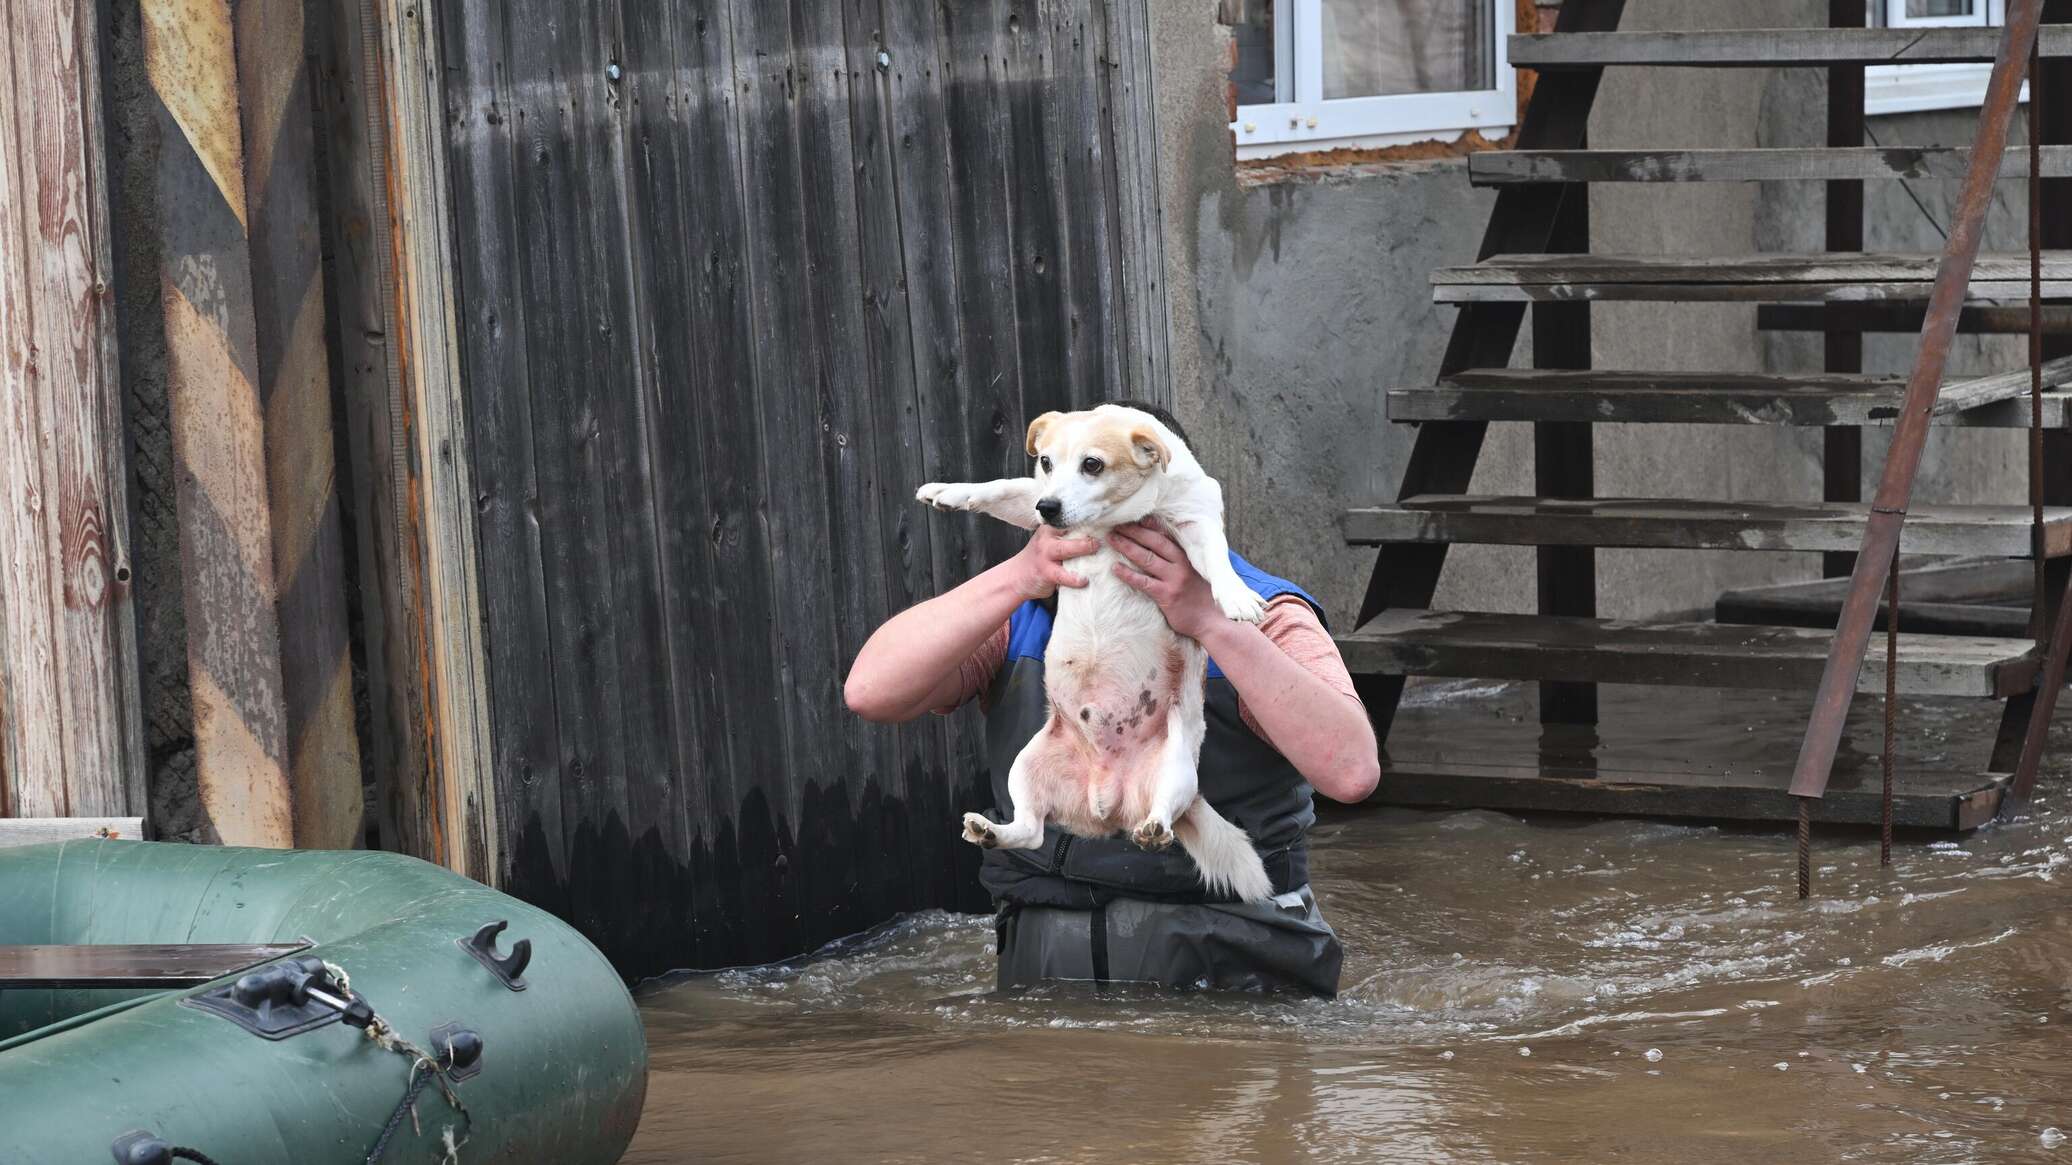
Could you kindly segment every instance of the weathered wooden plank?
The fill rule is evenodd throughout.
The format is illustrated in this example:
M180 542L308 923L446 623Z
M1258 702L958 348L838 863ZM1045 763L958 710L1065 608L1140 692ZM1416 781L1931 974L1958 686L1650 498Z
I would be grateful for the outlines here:
M130 840L142 840L144 836L142 816L127 817L74 817L0 818L0 847L29 845L94 838Z
M1969 150L1961 147L1859 147L1662 150L1610 150L1483 151L1468 156L1470 180L1478 186L1562 182L1646 183L1877 180L1961 180L1969 163ZM2051 177L2072 177L2072 147L2052 146L2043 151L2044 174ZM2004 179L2026 179L2029 155L2024 147L2007 150L1999 176Z
M387 81L383 174L396 199L388 206L394 256L387 291L391 329L402 348L390 365L399 395L410 471L405 497L413 504L405 515L416 588L408 618L417 629L428 765L422 777L407 773L396 787L413 786L396 799L398 847L484 881L495 879L500 861L482 620L471 455L462 393L451 195L448 188L443 53L431 16L421 5L383 0L378 10L382 75Z
M105 815L141 810L144 765L127 542L126 438L122 427L116 357L96 6L79 0L15 0L0 65L0 228L9 242L0 255L0 546L0 815Z
M1011 268L1015 284L1017 359L1021 375L1020 411L1015 433L1020 433L1028 420L1047 411L1071 409L1084 395L1072 377L1067 323L1066 224L1058 184L1050 179L1059 164L1050 75L1052 67L1045 12L1057 0L994 0L980 6L999 20L1002 73L996 98L1003 103ZM1026 460L1025 450L1015 447L1009 465Z
M1352 673L1532 680L1551 678L1632 684L1767 689L1810 689L1818 683L1833 635L1810 629L1667 622L1658 623L1485 613L1391 610L1336 640ZM2005 697L2033 685L2036 668L2030 640L1901 635L1897 683L1903 695ZM1871 653L1856 681L1859 691L1883 690L1883 654Z
M1902 563L1902 610L1910 606L1909 597L1936 602L1965 603L2028 598L2034 572L2031 564L1999 557ZM1827 600L1836 611L1847 592L1847 579L1820 579L1767 585L1732 593L1751 595L1800 596Z
M1471 265L1437 268L1430 277L1435 287L1493 285L1694 284L1876 284L1933 282L1941 258L1937 254L1800 254L1765 253L1733 256L1582 255L1566 254L1496 254ZM2029 262L2027 254L1982 253L1973 271L1974 284L2010 284L2021 280L2026 290ZM2072 280L2072 250L2043 253L2043 276L2047 285Z
M787 681L774 647L778 587L765 516L772 503L761 466L771 454L761 429L749 213L745 185L746 151L739 95L755 67L753 57L739 55L733 6L724 0L697 0L679 12L675 24L691 175L705 175L694 197L677 197L693 277L688 318L668 328L689 351L690 381L671 400L671 428L696 455L670 458L669 495L698 505L687 574L699 638L691 697L699 702L699 776L706 787L704 816L692 821L697 950L726 952L733 962L770 948L770 923L757 912L794 910L792 874L779 846L768 781L769 768L784 764L789 742L770 738L779 721L779 686Z
M896 192L905 294L900 302L907 315L914 381L912 405L918 430L919 480L961 480L959 475L977 472L967 412L975 396L964 352L960 261L954 231L943 45L939 44L934 0L882 0L883 48L890 60L880 80L889 95L891 180ZM908 812L915 823L954 819L985 766L980 734L959 719L932 717L903 731L903 739L926 736L932 750L915 758L919 769L908 782ZM924 509L898 511L902 558L914 559L917 544L929 550L928 575L917 582L929 595L949 589L981 568L975 519ZM959 901L974 882L967 856L947 848L915 866L916 878L933 887L938 901Z
M1024 372L1018 354L1019 295L1024 273L1019 270L1008 176L1013 157L1006 85L1007 0L979 0L963 5L935 5L948 140L947 155L951 202L951 226L958 266L956 280L961 302L959 330L966 362L967 401L963 409L969 472L980 478L1017 471L1025 462ZM959 520L971 532L972 570L1012 553L1017 546L1015 532L1001 524L967 517Z
M1887 28L1841 29L1782 28L1734 30L1558 33L1513 35L1509 40L1510 64L1524 69L1563 70L1609 66L1658 65L1698 67L1756 67L1991 62L2004 35L1994 28ZM2039 50L2044 57L2072 56L2072 27L2045 25L2039 37Z
M1945 384L1937 397L1933 413L1944 416L2027 397L2036 383L2030 368ZM2044 362L2041 369L2041 387L2046 391L2063 388L2072 381L2072 356Z
M1865 70L1861 65L1839 64L1827 69L1825 145L1845 150L1861 148L1865 140ZM1830 426L1822 433L1822 497L1828 501L1854 502L1861 500L1863 435L1860 426ZM1824 185L1824 249L1829 252L1860 252L1865 248L1863 180L1830 180ZM1859 373L1863 371L1863 333L1844 326L1832 311L1822 334L1822 370L1831 373ZM1832 28L1863 28L1869 22L1866 6L1853 0L1829 0L1827 24ZM1855 554L1836 550L1822 555L1822 574L1832 577L1851 573Z
M1125 349L1132 357L1123 382L1126 396L1155 401L1171 400L1169 319L1160 188L1160 151L1158 110L1151 91L1154 72L1148 0L1105 0L1109 40L1099 64L1102 70L1101 89L1113 143L1114 193L1120 244L1118 262L1125 303Z
M1640 761L1609 760L1588 766L1525 755L1478 754L1472 757L1392 755L1384 759L1384 778L1374 800L1383 803L1413 806L1777 822L1795 821L1796 807L1788 795L1789 771L1741 768L1686 771ZM1895 775L1893 822L1904 827L1960 831L1974 829L1991 819L2007 778L1994 775L1903 771ZM1881 793L1876 780L1861 780L1845 788L1839 779L1812 808L1816 823L1872 826L1880 821Z
M2028 562L1994 557L1901 567L1902 626L1912 633L2018 637L2027 636L2033 571ZM1835 627L1848 584L1844 577L1725 591L1715 603L1714 616L1719 622L1812 627L1830 630ZM1882 630L1888 611L1881 601L1876 627Z
M1858 545L1870 509L1866 503L1836 502L1809 504L1630 498L1573 499L1460 495L1425 495L1404 499L1393 506L1354 509L1343 515L1342 526L1347 543L1359 545L1422 541L1509 545L1791 551L1834 551ZM2031 511L2023 505L1917 505L1910 508L1904 528L1902 551L1916 554L2029 556L2031 544ZM2072 554L2072 508L2054 507L2045 511L2045 550L2051 557Z
M1435 288L1434 303L1496 302L1561 302L1581 299L1599 302L1754 303L1785 301L1834 304L1925 301L1933 287L1931 281L1896 281L1796 282L1762 281L1746 283L1649 281L1645 282L1536 283L1519 285L1451 285ZM1975 300L2005 300L2028 294L2027 280L1973 281L1967 292ZM2043 296L2072 299L2072 279L2051 279L2043 284Z
M1581 421L1654 423L1890 426L1897 415L1903 384L1898 378L1845 374L1731 374L1625 371L1574 374L1548 371L1491 369L1466 371L1431 387L1392 389L1386 393L1387 414L1392 421L1411 423L1434 421ZM2026 428L2029 423L2027 401L2011 400L1935 417L1933 424L1948 426ZM2056 429L2072 424L2072 393L2053 391L2044 394L2045 426ZM1946 393L1966 382L1946 386Z

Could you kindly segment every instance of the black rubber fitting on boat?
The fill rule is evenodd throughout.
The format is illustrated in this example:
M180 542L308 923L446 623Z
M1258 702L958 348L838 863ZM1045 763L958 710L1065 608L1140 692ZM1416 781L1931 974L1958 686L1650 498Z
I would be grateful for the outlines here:
M508 920L499 920L480 927L473 935L456 939L457 943L492 972L509 990L522 991L526 986L522 975L530 960L532 949L530 939L521 939L514 943L508 955L498 954L496 937L508 927Z
M111 1146L114 1161L121 1165L171 1165L174 1159L171 1144L144 1130L134 1130L123 1134L115 1139Z
M448 1022L432 1031L432 1046L440 1061L440 1067L450 1079L459 1082L479 1074L483 1068L484 1042L479 1033L456 1022Z

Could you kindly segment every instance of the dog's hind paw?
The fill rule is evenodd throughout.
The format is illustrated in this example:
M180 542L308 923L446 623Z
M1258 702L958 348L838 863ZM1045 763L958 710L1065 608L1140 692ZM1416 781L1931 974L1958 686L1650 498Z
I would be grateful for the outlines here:
M993 824L979 813L966 813L962 820L962 838L967 841L985 848L996 848L999 844L999 839Z
M1169 825L1154 818L1141 823L1131 834L1133 842L1141 848L1148 851L1161 851L1170 847L1176 838Z
M1234 581L1230 583L1212 587L1212 596L1225 616L1235 621L1247 623L1258 623L1263 619L1265 602L1243 582Z

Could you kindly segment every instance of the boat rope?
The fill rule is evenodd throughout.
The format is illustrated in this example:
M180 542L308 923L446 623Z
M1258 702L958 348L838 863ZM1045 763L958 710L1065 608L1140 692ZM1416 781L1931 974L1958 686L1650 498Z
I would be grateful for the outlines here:
M427 1085L436 1082L444 1099L463 1118L462 1131L458 1142L451 1126L444 1127L441 1137L442 1165L458 1165L460 1148L466 1146L472 1126L472 1115L454 1090L447 1067L452 1061L452 1047L447 1047L443 1058L425 1050L405 1038L381 1015L375 1012L363 1030L367 1038L381 1048L406 1057L410 1060L409 1080L405 1092L366 1158L366 1165L373 1165L380 1161L406 1113L411 1116L414 1129L421 1132L416 1123L415 1101ZM352 998L350 976L343 967L326 960L322 967L346 998Z
M176 1159L182 1159L195 1162L199 1165L220 1165L213 1158L198 1150L186 1147L175 1146L170 1149L170 1155Z

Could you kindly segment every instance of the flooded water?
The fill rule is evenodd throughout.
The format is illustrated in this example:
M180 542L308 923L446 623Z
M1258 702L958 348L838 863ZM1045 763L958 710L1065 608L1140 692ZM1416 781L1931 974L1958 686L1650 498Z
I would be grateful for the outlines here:
M1826 830L1816 836L1814 899L1793 896L1790 835L1765 828L1369 808L1332 815L1313 834L1315 889L1348 950L1342 995L1333 1001L1162 995L1058 986L1013 995L993 992L990 920L940 914L908 918L834 956L692 979L642 996L654 1056L646 1115L627 1162L984 1161L1017 1162L1399 1161L2018 1162L2072 1156L2072 939L2072 821L2061 773L2048 773L2031 817L1958 839L1903 835L1891 869L1880 869L1875 835ZM1716 746L1738 733L1791 753L1797 737L1710 693L1657 719L1656 737ZM1923 752L1985 753L1997 711L1983 705L1908 708L1905 729ZM1502 730L1524 720L1522 696L1414 708L1404 729L1467 716ZM1856 744L1876 748L1872 700ZM1788 722L1801 698L1764 705Z

